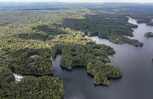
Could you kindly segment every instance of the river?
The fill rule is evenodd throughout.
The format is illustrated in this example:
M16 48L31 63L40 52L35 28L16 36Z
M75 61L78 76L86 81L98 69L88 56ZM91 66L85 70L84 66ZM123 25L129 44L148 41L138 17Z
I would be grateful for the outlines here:
M143 36L147 32L153 32L153 27L149 26L145 24L138 24L136 20L131 18L129 18L129 22L133 24L137 24L138 26L139 27L135 28L133 34L135 35L132 38L139 40L139 41L144 43L144 47L135 47L131 45L127 44L118 45L112 43L107 40L101 39L97 37L92 37L90 38L98 44L105 44L110 46L113 47L116 52L116 53L112 58L111 56L112 64L115 66L119 67L121 70L123 74L123 78L122 79L113 81L111 85L109 87L105 87L101 86L95 87L93 83L94 82L92 78L87 75L85 70L83 69L74 69L74 70L70 72L71 71L62 70L60 67L60 61L61 57L59 56L55 59L53 63L55 76L56 75L60 77L64 80L64 86L65 94L64 99L153 99L153 70L153 65L152 61L153 55L153 39L148 39Z

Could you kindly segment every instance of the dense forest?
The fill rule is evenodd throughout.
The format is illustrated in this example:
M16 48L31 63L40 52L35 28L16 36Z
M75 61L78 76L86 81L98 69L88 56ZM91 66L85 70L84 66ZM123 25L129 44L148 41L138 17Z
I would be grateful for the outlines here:
M71 9L72 4L70 8L65 7L65 9L60 10L59 8L55 9L47 9L43 10L35 8L28 10L23 9L10 11L0 11L0 80L0 98L3 99L62 99L64 95L64 87L63 80L59 77L55 76L52 71L53 67L52 64L51 57L56 58L57 54L62 56L61 64L61 68L71 71L76 68L84 68L89 75L95 80L95 85L103 85L110 86L112 79L117 79L122 77L122 74L119 68L113 66L109 57L114 55L115 51L111 47L101 44L97 44L84 36L97 36L104 39L107 39L113 43L122 44L128 43L137 47L139 46L143 46L143 44L137 40L128 38L133 36L133 28L136 28L138 26L128 23L128 16L134 17L140 22L144 22L152 26L151 20L152 16L151 14L149 18L145 16L149 13L141 13L141 11L134 11L130 13L128 10L122 11L125 7L120 8L120 13L115 9L119 9L118 6L109 7L109 5L100 7L97 5L94 9L93 6L88 6L83 5L79 7L81 9L75 9L79 6L75 6L73 10ZM23 79L20 81L16 81L13 73L22 75ZM147 37L148 36L153 35L151 33L147 33ZM142 14L140 18L139 14Z

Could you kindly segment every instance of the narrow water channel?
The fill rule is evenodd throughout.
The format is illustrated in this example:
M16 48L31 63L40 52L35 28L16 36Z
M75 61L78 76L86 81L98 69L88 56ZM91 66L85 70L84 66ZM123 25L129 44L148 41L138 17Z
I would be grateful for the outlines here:
M138 26L133 32L134 36L133 38L138 40L144 43L144 47L135 47L131 45L127 44L117 45L112 43L107 40L101 39L97 37L92 37L90 38L98 44L105 44L110 46L113 47L116 52L116 54L112 57L111 57L113 65L119 67L121 70L123 74L123 78L122 79L113 81L112 85L108 86L110 87L105 87L101 86L96 88L93 84L93 80L86 73L84 69L76 69L70 72L68 71L62 70L60 67L60 61L61 57L59 56L53 61L54 71L55 75L61 77L64 81L65 94L64 99L153 99L153 93L152 95L153 89L153 65L152 61L153 55L153 39L148 39L143 36L147 32L153 32L153 27L149 26L145 24L138 24L135 19L129 18L129 22L135 24L139 25Z

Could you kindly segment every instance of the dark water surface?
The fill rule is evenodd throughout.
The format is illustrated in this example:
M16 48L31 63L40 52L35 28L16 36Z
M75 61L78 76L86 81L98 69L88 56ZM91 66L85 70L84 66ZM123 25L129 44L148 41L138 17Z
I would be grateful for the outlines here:
M65 95L64 99L153 99L153 65L152 61L153 55L153 39L148 39L143 36L147 32L153 32L153 27L149 26L145 24L139 24L133 19L129 18L129 22L138 25L138 28L134 29L134 37L131 37L138 40L144 43L144 45L141 49L141 47L136 47L127 44L119 45L114 44L108 41L103 39L99 39L98 37L91 37L92 40L99 44L105 44L110 46L113 47L116 52L116 53L112 58L111 56L113 66L118 66L121 70L123 74L123 78L122 79L113 81L112 83L109 87L105 87L99 86L101 87L95 87L93 84L94 81L86 74L85 70L81 69L76 69L71 72L66 71L61 69L59 66L60 61L61 57L59 55L53 63L54 65L54 72L57 76L61 77L64 81Z

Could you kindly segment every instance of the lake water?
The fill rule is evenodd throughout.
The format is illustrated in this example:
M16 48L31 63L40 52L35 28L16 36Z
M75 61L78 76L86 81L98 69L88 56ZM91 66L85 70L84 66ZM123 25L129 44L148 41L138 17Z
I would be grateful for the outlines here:
M131 37L138 40L144 43L144 47L135 47L131 45L127 44L117 45L112 43L107 40L101 39L97 37L92 37L90 38L98 44L105 44L110 46L113 47L116 52L116 53L112 58L111 56L112 64L115 66L119 67L121 70L123 74L123 78L122 79L113 81L111 85L109 87L105 87L101 86L95 87L93 84L93 79L87 75L85 70L83 69L76 69L70 72L61 69L59 66L60 61L61 57L57 55L57 57L53 64L54 66L54 74L60 77L64 80L64 86L65 94L64 99L153 99L153 64L152 60L153 56L153 39L148 39L143 36L147 32L153 32L153 27L149 26L145 24L138 24L135 19L129 18L129 22L138 25L138 28L134 29L134 33L133 31L134 37Z

